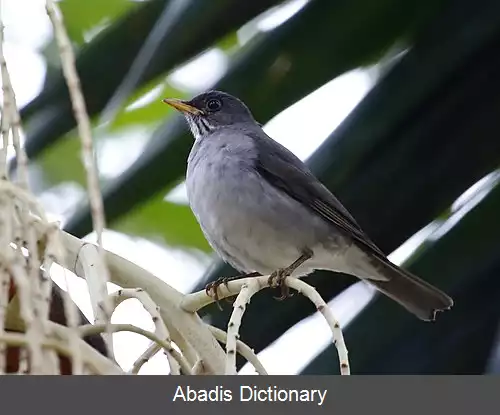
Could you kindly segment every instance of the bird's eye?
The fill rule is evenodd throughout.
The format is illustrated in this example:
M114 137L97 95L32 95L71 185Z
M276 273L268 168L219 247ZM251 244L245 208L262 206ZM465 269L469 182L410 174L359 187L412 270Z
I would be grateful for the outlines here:
M211 111L216 111L220 109L222 105L221 101L217 99L210 99L207 103L207 108Z

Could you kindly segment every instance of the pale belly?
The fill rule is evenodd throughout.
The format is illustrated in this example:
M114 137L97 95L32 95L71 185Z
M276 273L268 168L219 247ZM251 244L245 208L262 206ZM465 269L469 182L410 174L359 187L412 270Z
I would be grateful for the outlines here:
M382 276L377 276L363 252L337 231L334 226L262 178L254 168L252 160L254 149L251 142L240 140L237 145L229 145L232 137L218 136L196 144L197 151L190 154L186 182L189 202L207 240L220 257L241 272L258 272L265 275L289 266L301 256L306 249L314 254L291 275L303 276L318 268L353 274L361 278L386 279Z
M324 221L294 200L273 187L261 178L257 172L247 169L239 169L237 175L222 175L214 169L204 168L202 176L196 169L188 178L188 194L191 207L208 241L221 257L242 272L258 271L265 276L276 270L290 265L301 256L305 249L313 251L313 257L297 270L293 275L304 275L316 269L329 269L336 251L340 253L338 237Z

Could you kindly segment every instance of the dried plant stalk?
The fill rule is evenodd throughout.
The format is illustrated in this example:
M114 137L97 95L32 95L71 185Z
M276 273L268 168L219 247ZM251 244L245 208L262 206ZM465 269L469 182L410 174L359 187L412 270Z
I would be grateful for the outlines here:
M249 277L246 282L241 287L241 289L233 305L233 310L228 324L226 348L226 358L225 375L233 375L237 373L236 368L236 345L239 338L239 328L247 305L250 301L251 297L261 289L258 280Z
M250 363L253 365L257 373L261 375L266 375L268 374L266 370L252 349L245 343L238 339L236 343L236 351ZM212 333L217 340L223 343L227 343L227 333L222 330L217 328L213 326L209 326L209 328Z
M335 318L333 314L328 306L316 290L311 286L302 280L295 278L287 278L286 282L289 287L294 289L309 299L317 308L318 312L322 314L331 329L333 338L333 342L337 349L340 365L340 371L341 375L350 375L350 367L348 357L348 353L340 326L339 322Z
M91 126L81 88L78 74L76 70L75 59L73 51L63 23L62 14L53 0L46 0L46 6L47 12L52 23L60 54L63 72L69 90L71 101L77 124L78 131L81 142L83 164L86 172L87 182L87 187L94 230L97 236L97 243L99 251L100 271L97 275L101 278L100 284L96 285L95 289L100 291L100 297L105 298L102 304L104 306L96 313L96 321L109 324L111 317L112 307L107 295L107 283L109 279L108 272L103 251L102 235L105 225L105 219L101 191L100 191L98 171L94 153ZM109 353L113 355L112 335L108 332L105 338Z
M189 375L192 373L187 361L173 348L170 342L159 338L153 333L131 324L110 324L108 329L107 325L94 325L90 324L79 327L79 331L84 335L97 334L109 329L113 333L125 331L135 333L143 336L155 343L169 353L171 353L179 364L184 374Z
M304 281L293 277L289 277L284 281L289 287L296 290L311 300L327 322L332 332L333 341L337 349L340 363L340 373L343 375L350 375L350 369L347 348L345 344L340 326L328 306L315 289ZM251 280L255 281L260 290L268 286L268 276L263 276L259 277L245 278L229 282L218 287L218 300L241 293L245 285ZM205 289L185 296L180 306L186 311L195 312L216 300L212 297L207 295Z
M115 301L115 307L122 301L127 299L134 298L141 302L146 311L151 315L152 320L156 327L155 334L158 338L162 339L169 343L171 342L170 335L168 330L159 312L159 308L147 293L142 289L139 288L135 289L122 289L110 295ZM188 363L182 355L172 353L175 349L171 348L164 351L167 357L170 367L171 375L180 375L180 369L181 365L177 358L179 357L184 361L183 363L184 367L189 367Z

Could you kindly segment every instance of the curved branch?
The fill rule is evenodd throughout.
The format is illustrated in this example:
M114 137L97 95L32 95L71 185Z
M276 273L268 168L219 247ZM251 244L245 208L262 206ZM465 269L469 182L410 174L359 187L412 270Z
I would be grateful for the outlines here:
M122 375L126 373L114 362L107 358L80 338L75 339L81 353L83 359L97 374L116 375ZM69 337L74 335L74 330L48 320L46 323L49 329L49 334L64 343L66 343ZM68 346L70 350L70 358L74 355L74 351L72 347Z
M338 351L340 366L340 373L343 375L350 375L350 369L347 350L339 323L334 317L329 307L314 288L300 279L289 277L284 280L289 287L296 290L308 298L316 307L326 320L332 332L333 341ZM268 276L244 278L237 280L231 281L226 285L223 284L218 287L218 298L221 299L238 294L251 280L256 282L261 288L268 287ZM203 290L185 296L181 304L182 308L188 311L196 311L215 301L213 297L210 296Z
M333 342L337 349L339 358L341 375L350 375L350 368L348 358L348 353L340 326L327 304L315 289L310 285L299 279L290 277L285 280L287 285L291 288L297 291L308 298L316 307L318 311L322 314L331 329L333 338Z
M169 341L166 341L159 338L153 333L131 324L102 324L96 325L88 324L79 327L78 329L82 336L87 336L93 334L99 334L108 330L112 333L121 332L123 331L132 332L143 336L154 342L166 351L172 354L179 363L184 374L188 375L192 374L191 368L185 359L172 345Z
M233 310L228 324L226 348L226 366L225 375L232 375L237 374L236 367L236 344L239 337L239 329L246 306L250 301L251 297L262 288L257 280L253 278L248 278L248 280L243 284L239 293L233 305Z
M143 365L147 363L153 356L161 350L161 346L155 343L152 343L143 353L140 357L136 359L132 366L131 370L128 372L131 374L138 374Z
M115 302L115 307L124 300L134 298L141 302L146 311L150 314L155 327L155 335L159 338L164 339L166 342L171 343L170 335L165 323L162 319L159 312L159 308L153 301L146 291L140 288L134 289L122 289L109 295ZM164 350L170 366L170 371L172 375L179 375L180 364L171 352L170 350ZM183 362L188 366L187 362Z
M197 360L203 360L207 374L224 374L224 353L221 347L199 316L195 313L187 312L179 307L185 296L147 271L135 264L106 250L106 259L110 272L110 281L124 288L143 288L160 308L159 312L162 318L166 323L172 336L176 334L180 335L181 339L172 338L184 353L183 344L194 346L199 357L192 364ZM61 231L67 253L63 266L71 270L79 251L84 242L66 232Z
M236 345L236 351L250 363L252 364L258 374L263 375L268 375L266 370L254 352L247 344L240 340L237 340ZM227 333L220 329L214 326L209 326L209 328L212 333L217 340L225 344L226 344L227 340Z

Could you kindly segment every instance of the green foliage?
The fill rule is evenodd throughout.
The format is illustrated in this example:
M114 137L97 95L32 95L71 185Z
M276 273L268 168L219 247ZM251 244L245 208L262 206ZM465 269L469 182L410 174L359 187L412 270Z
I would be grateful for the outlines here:
M38 161L44 172L44 178L48 181L48 185L54 185L62 182L69 181L76 182L85 187L85 171L81 159L81 144L75 131L66 135L63 140L59 142L53 147L47 150Z
M68 34L72 40L78 44L82 44L86 35L95 30L107 25L117 18L121 16L137 3L131 0L84 0L63 0L58 4L63 14L65 24Z
M186 94L173 87L165 81L158 80L154 80L143 87L136 90L131 96L111 124L110 129L115 131L132 127L133 125L156 126L167 118L172 112L169 108L161 103L161 99L165 97L177 97L182 99ZM146 94L154 91L155 97L145 104L133 109L129 110L128 107Z
M194 248L207 252L211 252L211 249L203 236L199 226L191 212L189 206L174 203L164 200L163 193L158 196L150 200L145 204L134 209L116 223L113 229L129 234L152 238L154 240L160 239L163 242L175 246Z

